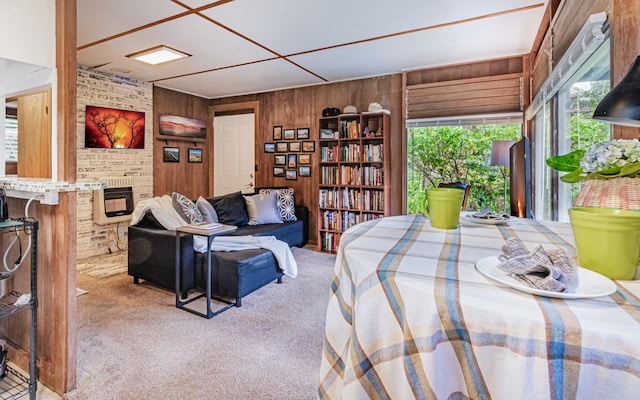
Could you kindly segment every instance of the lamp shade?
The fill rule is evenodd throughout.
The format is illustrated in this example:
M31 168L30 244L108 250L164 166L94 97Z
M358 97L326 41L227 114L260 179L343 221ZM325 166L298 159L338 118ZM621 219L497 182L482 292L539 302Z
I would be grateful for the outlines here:
M593 118L615 124L636 127L640 127L640 55L636 59L630 70L624 77L599 103L594 113Z
M516 142L509 140L497 140L492 142L491 156L490 161L490 165L495 166L510 166L510 147Z

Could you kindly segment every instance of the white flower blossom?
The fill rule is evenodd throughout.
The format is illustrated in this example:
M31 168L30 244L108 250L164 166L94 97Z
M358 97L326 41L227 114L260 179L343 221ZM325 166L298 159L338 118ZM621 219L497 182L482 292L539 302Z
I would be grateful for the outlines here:
M622 139L616 139L609 141L596 144L588 149L580 163L580 167L586 172L601 172L616 167L622 167L627 164L640 161L640 141L637 139L628 140Z

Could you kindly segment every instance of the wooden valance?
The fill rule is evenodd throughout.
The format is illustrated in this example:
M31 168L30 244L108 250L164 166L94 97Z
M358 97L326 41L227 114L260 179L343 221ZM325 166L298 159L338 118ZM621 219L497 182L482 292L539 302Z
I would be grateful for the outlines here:
M413 85L407 85L407 119L445 117L523 111L522 74L501 75L450 81Z

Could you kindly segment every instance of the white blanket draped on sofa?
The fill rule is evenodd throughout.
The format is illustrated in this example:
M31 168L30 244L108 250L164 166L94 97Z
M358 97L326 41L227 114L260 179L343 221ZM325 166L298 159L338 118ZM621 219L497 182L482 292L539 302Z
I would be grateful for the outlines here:
M257 249L262 248L270 250L274 255L280 268L284 274L293 278L297 277L297 264L287 243L279 240L272 236L264 236L260 237L248 235L249 236L218 236L213 239L211 251L237 251L249 249ZM186 224L185 220L181 217L173 207L171 196L165 195L163 196L139 201L132 214L131 225L134 225L141 221L147 211L150 211L156 219L165 229L174 231L178 227ZM194 250L201 253L206 252L207 244L207 238L200 236L194 236Z

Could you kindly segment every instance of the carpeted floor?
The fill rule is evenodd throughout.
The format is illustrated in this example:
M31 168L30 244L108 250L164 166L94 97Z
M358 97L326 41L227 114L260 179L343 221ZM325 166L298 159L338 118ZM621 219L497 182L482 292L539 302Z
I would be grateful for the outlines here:
M66 395L68 400L135 399L266 399L316 399L324 329L324 323L335 256L295 247L293 252L299 266L299 276L294 279L284 277L283 284L270 284L243 298L243 307L231 309L209 320L175 308L175 293L147 284L133 285L132 278L123 273L104 278L95 278L84 273L78 274L78 285L89 292L77 299L78 332L77 341L77 388Z

